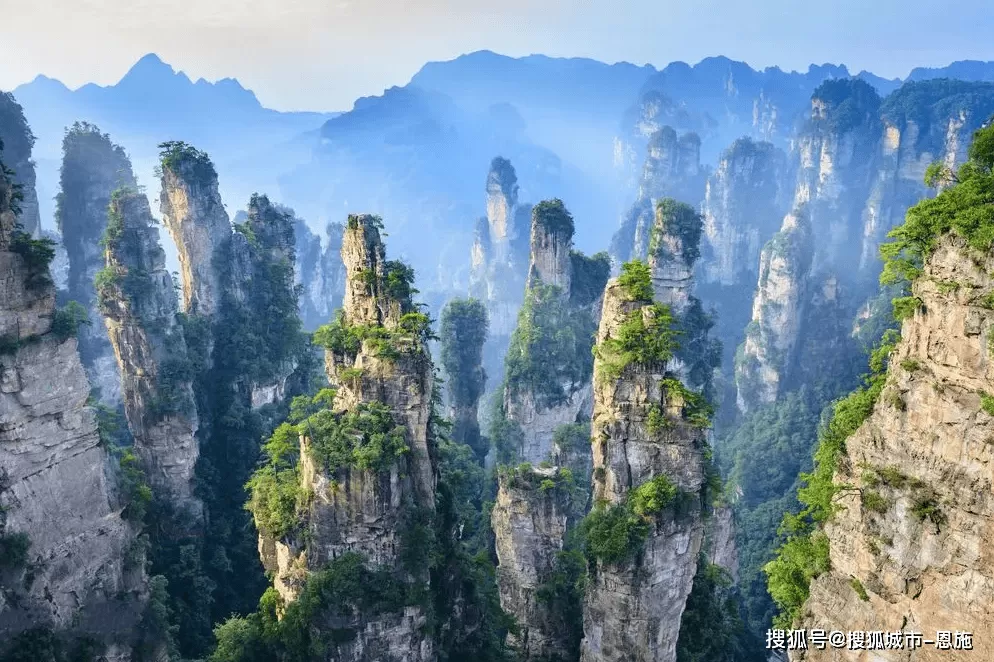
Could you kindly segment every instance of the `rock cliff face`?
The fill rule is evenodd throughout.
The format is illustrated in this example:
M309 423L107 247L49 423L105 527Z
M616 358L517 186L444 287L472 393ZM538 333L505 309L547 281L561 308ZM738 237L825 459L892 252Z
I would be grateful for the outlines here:
M493 160L487 179L487 218L477 224L475 241L472 250L471 294L487 304L492 334L497 338L507 338L513 330L528 267L527 253L529 206L519 205L517 179L513 166L505 159L498 157Z
M703 211L706 245L703 251L702 268L704 281L728 286L746 282L755 277L761 247L777 231L777 224L784 216L790 192L786 190L789 179L786 154L771 144L743 138L734 142L722 155L715 172L708 180L705 192Z
M806 205L816 246L815 267L858 262L863 210L877 167L877 146L883 131L879 116L880 98L871 86L858 79L827 80L812 96L810 118L797 139L798 177L793 206Z
M696 205L704 196L707 173L700 165L700 140L694 132L679 136L670 126L664 126L650 137L636 201L622 219L620 228L612 240L611 254L616 266L631 259L645 259L648 254L656 201L665 197L670 197Z
M23 231L36 238L41 234L38 197L36 187L36 176L35 165L32 159L32 150L35 140L25 118L22 107L9 92L0 92L0 137L7 167L13 171L12 182L20 188L23 198L19 201L20 213L17 221L22 227Z
M863 210L860 271L872 273L876 269L879 245L890 229L902 222L907 209L931 193L924 183L925 170L930 163L938 161L953 169L965 161L972 134L994 113L994 84L948 80L930 80L907 83L885 99L880 110L883 130L878 149L876 174Z
M114 276L99 291L101 308L122 376L124 411L135 442L135 449L153 488L159 496L195 521L200 518L201 504L193 495L194 468L200 451L196 437L199 424L192 386L192 373L182 326L177 322L177 300L171 276L165 268L165 255L159 243L159 234L145 195L134 190L119 190L112 198L109 215L110 223L106 237L106 261L108 272Z
M683 391L674 387L673 374L667 371L665 354L655 354L649 362L632 361L618 370L615 344L623 327L631 327L636 319L651 328L659 311L650 302L615 279L608 283L597 337L599 358L595 364L592 433L595 511L609 522L627 517L643 526L644 542L640 549L616 558L598 558L589 578L584 605L581 657L582 662L634 661L675 661L676 643L686 599L691 590L703 537L700 494L704 479L705 433L684 418L688 404ZM640 496L663 484L675 491L669 497L643 509Z
M489 442L482 437L478 415L479 401L485 390L487 376L483 366L483 347L487 337L488 321L485 306L478 299L456 299L448 303L442 312L440 333L441 345L441 360L445 371L446 391L450 407L450 418L453 424L451 435L453 441L471 446L478 461L483 464L489 449Z
M330 342L326 357L329 381L338 388L327 416L337 419L359 412L386 425L391 441L403 447L367 461L335 461L326 454L333 440L316 431L300 439L300 486L309 496L301 525L308 533L298 540L261 537L260 548L266 567L275 573L275 586L285 600L295 600L306 579L348 553L359 554L368 569L382 570L408 587L408 595L427 589L427 563L417 567L404 563L404 557L424 550L411 550L406 535L419 516L430 517L434 510L436 478L434 439L430 430L433 371L423 333L410 330L416 311L410 299L410 272L405 265L387 260L379 232L380 220L372 216L350 216L343 236L342 255L347 275L344 311L337 328L346 334L358 329L376 329L390 344L390 352L377 342ZM433 644L427 629L425 606L406 600L404 606L328 616L354 632L353 639L333 646L322 659L341 661L426 661L434 659ZM355 444L387 443L364 437ZM357 434L374 433L359 422Z
M301 302L301 319L305 329L312 330L332 319L335 310L341 307L344 292L345 272L341 257L342 238L344 227L341 223L329 223L326 230L325 244L322 248L322 238L312 233L304 221L297 219L294 224L296 243L295 283L302 285Z
M514 461L536 464L554 460L553 436L559 427L587 420L592 407L590 383L592 364L589 354L600 303L599 296L608 275L605 262L572 252L573 220L560 200L541 202L533 209L529 277L525 300L505 363L507 375L503 396L503 411L507 420L518 425L521 433L513 453Z
M63 159L56 217L69 260L67 291L68 298L79 302L87 308L92 324L85 327L80 337L80 353L91 385L99 390L101 400L115 407L121 403L121 379L106 329L98 322L101 318L94 283L96 275L105 265L101 241L108 222L108 208L112 192L121 187L134 187L136 183L129 159L122 148L112 143L109 137L91 124L77 123L67 132L63 141Z
M575 642L571 641L571 632L565 623L566 615L561 612L563 607L540 594L556 572L558 554L564 549L567 527L576 523L571 510L570 483L561 478L559 468L544 468L517 467L503 469L500 473L498 494L492 510L491 521L495 533L496 553L498 558L497 579L502 608L516 619L519 629L517 635L509 635L509 643L523 660L575 659Z
M924 304L903 324L902 338L890 358L885 386L868 419L846 440L834 479L837 486L847 486L835 497L841 508L824 528L830 542L831 570L813 581L802 619L805 627L871 631L917 631L934 640L937 630L972 632L975 649L982 657L992 636L991 596L994 572L987 550L994 513L990 444L994 423L987 402L994 390L994 376L988 342L994 318L985 303L994 291L994 260L967 247L961 239L944 238L912 289ZM915 650L812 650L791 659L818 660L913 660L966 659L967 655L926 645ZM942 285L952 281L959 286L953 290Z
M218 191L217 173L206 154L182 144L174 145L163 153L160 204L164 224L169 231L177 247L180 264L183 290L183 311L208 317L214 314L220 304L221 288L226 285L218 278L224 267L215 264L219 249L232 235L231 225Z
M0 544L5 552L0 577L0 645L3 649L19 633L32 627L46 627L64 634L92 637L105 647L106 660L130 661L130 646L140 618L146 590L141 558L128 562L136 533L124 519L109 456L101 442L93 410L85 406L90 390L77 350L77 342L55 311L54 288L46 277L47 267L12 234L17 217L11 208L13 190L7 176L0 172L0 270L4 275L0 298L0 332L4 348L0 357Z
M746 330L746 338L736 358L735 373L738 391L737 402L739 409L744 412L775 400L793 362L796 345L808 302L810 271L814 249L809 218L805 209L800 208L785 216L782 228L764 247L761 257L759 281L753 303L752 321Z

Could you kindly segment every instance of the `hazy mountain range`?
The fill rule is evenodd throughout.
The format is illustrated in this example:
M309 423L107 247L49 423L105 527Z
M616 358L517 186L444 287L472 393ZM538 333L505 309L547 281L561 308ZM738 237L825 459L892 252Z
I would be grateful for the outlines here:
M353 211L380 213L428 287L460 287L474 220L483 213L483 185L490 159L498 153L510 159L517 169L523 201L561 196L577 219L577 245L588 252L605 248L623 206L631 201L619 169L619 146L630 145L639 152L639 128L647 110L661 114L652 120L702 135L702 162L713 164L721 150L741 135L785 141L793 121L804 114L812 90L826 78L850 76L844 65L812 65L807 72L785 72L776 67L759 70L724 57L708 58L693 66L677 61L662 68L536 55L516 59L481 50L449 61L428 63L405 85L357 100L351 110L342 113L280 112L266 108L235 79L192 80L151 53L140 59L116 85L89 84L73 90L45 75L14 89L38 140L35 149L43 226L51 227L63 130L77 119L96 124L130 153L141 183L157 188L153 175L158 142L181 139L209 152L219 167L222 191L231 212L244 206L251 191L264 191L298 211L317 230ZM972 80L994 80L994 62L962 61L937 69L914 69L908 80L950 76ZM862 72L857 75L886 95L902 83ZM775 108L776 128L765 126L763 112Z

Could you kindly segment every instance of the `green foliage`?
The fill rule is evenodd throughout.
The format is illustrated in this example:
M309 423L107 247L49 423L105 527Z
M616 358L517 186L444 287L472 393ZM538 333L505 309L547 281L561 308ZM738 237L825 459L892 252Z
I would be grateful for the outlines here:
M603 294L605 287L610 276L611 266L610 256L605 252L600 252L588 257L581 252L571 251L571 266L572 274L570 290L570 301L575 306L585 306L592 303Z
M915 500L912 506L912 514L921 522L929 521L937 527L943 525L947 519L941 508L940 502L933 495L927 494L925 495L919 495Z
M410 304L412 296L418 292L413 286L415 275L414 269L400 260L394 260L384 262L383 285L387 294L395 300L405 303Z
M673 427L673 421L666 417L661 407L657 404L650 405L646 419L646 429L652 435L658 435L662 432Z
M768 577L770 594L780 609L780 615L774 619L775 627L788 628L796 621L809 594L811 580L830 569L828 538L821 531L812 534L791 537L779 548L777 558L766 565L764 569Z
M152 501L152 491L146 481L146 477L140 466L139 459L129 447L122 449L117 449L119 469L119 487L124 508L121 516L132 522L142 523Z
M533 207L532 214L533 221L542 227L548 232L555 234L564 234L571 238L575 230L573 219L560 198L542 201Z
M892 241L880 247L885 266L881 279L884 284L902 279L911 281L918 276L924 261L935 249L940 238L950 232L963 238L973 248L980 251L988 251L994 241L994 155L987 147L994 139L994 125L976 131L969 152L969 159L957 171L954 185L944 189L934 198L923 200L907 211L905 223L888 233Z
M994 94L987 83L946 79L927 80L907 82L885 98L880 108L880 116L902 130L912 121L918 128L917 149L925 149L931 136L941 131L941 137L945 138L946 118L957 116L963 111L968 111L973 117L984 119L994 113Z
M28 554L31 544L29 536L23 532L10 533L0 530L0 570L7 570L18 569L24 567L28 559Z
M991 416L994 416L994 396L991 395L985 392L981 392L981 407L984 412Z
M682 412L683 418L689 422L692 426L703 429L709 427L714 410L713 406L708 401L704 395L687 388L680 380L672 377L668 377L663 380L662 385L667 398L671 400L678 399L683 403Z
M380 402L365 402L352 409L340 414L325 409L311 416L298 425L298 430L309 437L311 454L328 472L333 473L340 469L353 467L360 470L386 471L401 457L410 451L406 441L404 428L396 424L388 407Z
M908 372L915 372L922 368L920 362L914 359L905 359L901 361L900 365L902 369Z
M194 182L205 186L217 179L217 174L213 164L207 154L182 141L167 141L158 145L160 152L160 164L163 170L167 170L179 175L186 171L192 176Z
M672 356L677 347L676 337L678 333L674 327L675 321L669 307L657 302L632 311L627 315L613 337L608 337L595 347L594 354L601 368L604 379L617 379L629 365L650 366L664 365Z
M390 329L378 324L368 325L351 324L345 319L343 310L339 309L336 320L318 328L313 335L313 342L339 355L353 357L365 346L377 357L390 360L399 359L403 354L422 351L423 345L432 339L430 318L426 314L419 312L410 312L402 315L396 328Z
M651 279L651 271L648 264L639 260L633 260L622 265L618 281L629 301L642 301L651 302L654 296Z
M7 642L0 643L0 662L93 662L100 659L104 648L89 636L72 636L57 634L47 627L34 627L22 632Z
M881 513L885 513L890 507L890 502L878 492L871 489L864 488L861 493L862 507L870 512Z
M678 488L665 476L661 475L653 478L634 489L629 497L631 511L643 517L657 514L673 502L678 493Z
M73 300L68 302L65 306L56 310L53 315L52 320L51 331L59 340L63 341L68 339L77 335L81 326L92 324L87 309L77 301Z
M640 551L651 530L654 519L677 499L679 491L666 476L657 476L630 490L625 502L611 505L604 501L596 502L592 511L577 525L582 548L588 557L604 563L616 565L627 561Z
M750 648L759 647L750 642L740 613L739 606L732 579L727 570L711 562L702 554L699 558L691 592L687 599L686 606L682 616L680 630L677 642L677 662L758 662L764 658L760 655L750 655Z
M23 260L27 269L26 286L33 291L41 291L52 286L53 282L49 273L49 266L55 255L55 242L47 238L33 239L31 235L19 229L15 229L12 234L9 247L10 251L19 255Z
M650 531L649 521L631 511L627 503L610 505L602 501L595 504L594 508L579 525L586 555L607 564L620 564L632 558L642 547Z
M898 297L893 300L893 308L894 316L897 321L902 321L913 316L916 311L922 306L922 301L918 297L910 296L905 297Z
M448 303L442 311L440 332L441 350L441 361L446 373L449 399L456 411L469 411L474 414L480 398L483 394L486 382L486 374L483 368L483 347L488 333L488 318L485 306L478 299L454 299ZM474 415L468 419L463 415L456 418L453 437L457 442L468 444L482 461L487 451L486 445L480 434L479 425Z
M576 548L575 534L567 533L565 549L557 553L552 571L536 589L535 598L538 602L547 606L547 612L555 621L554 632L563 633L569 653L565 659L578 659L580 645L583 635L582 619L583 615L583 599L587 582L586 561L582 552Z
M821 100L826 106L824 120L832 130L840 133L848 131L871 122L877 123L877 114L882 101L872 86L858 78L827 79L814 92L811 98Z
M299 460L299 432L293 424L285 423L278 427L262 449L267 463L255 472L246 486L251 495L247 508L251 510L260 529L277 539L282 539L298 531L300 526L299 512L306 496L301 485L297 464Z
M855 577L851 577L850 582L851 586L858 596L862 601L869 601L869 596L861 581Z
M596 330L596 323L589 311L573 307L556 286L536 284L528 287L505 360L506 387L513 393L530 391L541 406L552 407L565 401L570 393L588 380L593 370L591 351Z
M681 247L681 258L688 265L692 266L700 256L700 240L703 229L702 218L695 208L685 203L679 202L671 198L665 198L658 201L656 207L656 221L650 233L649 254L658 256L663 248L661 233L678 239Z

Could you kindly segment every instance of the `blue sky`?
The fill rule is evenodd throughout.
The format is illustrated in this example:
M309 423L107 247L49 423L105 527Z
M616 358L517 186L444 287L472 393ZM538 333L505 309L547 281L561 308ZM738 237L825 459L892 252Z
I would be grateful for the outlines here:
M282 109L348 109L354 99L406 81L425 61L447 59L469 51L488 49L511 55L538 53L662 65L674 60L695 62L706 56L722 54L758 67L778 65L785 69L804 69L810 62L844 63L854 71L866 69L888 77L903 76L916 65L941 66L958 59L994 60L994 15L989 0L922 1L918 0L707 0L700 2L660 0L41 0L0 0L0 45L0 89L9 89L43 72L74 87L90 81L112 84L143 54L153 51L195 79L234 76L256 92L265 105Z

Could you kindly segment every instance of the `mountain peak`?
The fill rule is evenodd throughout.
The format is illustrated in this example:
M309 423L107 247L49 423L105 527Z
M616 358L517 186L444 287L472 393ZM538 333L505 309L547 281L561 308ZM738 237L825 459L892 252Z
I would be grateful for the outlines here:
M149 53L138 60L129 70L121 80L119 84L129 80L158 80L170 78L178 75L171 65L164 62L157 54Z

